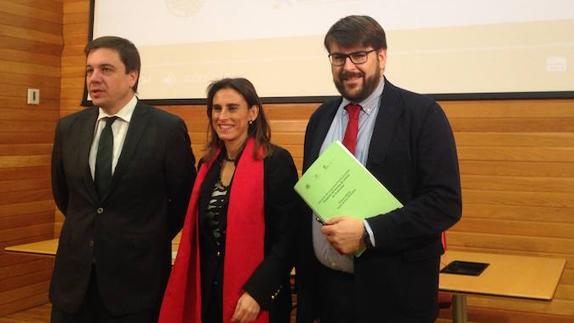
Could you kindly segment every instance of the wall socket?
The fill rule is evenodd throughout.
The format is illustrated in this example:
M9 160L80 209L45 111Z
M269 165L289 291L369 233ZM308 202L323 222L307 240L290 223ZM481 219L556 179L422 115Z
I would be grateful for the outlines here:
M29 104L38 105L40 102L40 91L39 89L29 88L27 90L27 104Z

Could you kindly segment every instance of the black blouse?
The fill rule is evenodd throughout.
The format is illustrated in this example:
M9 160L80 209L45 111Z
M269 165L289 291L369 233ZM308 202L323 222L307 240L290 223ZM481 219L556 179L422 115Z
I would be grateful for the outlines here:
M230 186L223 186L220 180L220 175L224 151L214 163L207 175L202 185L202 195L208 196L208 198L200 198L199 203L199 232L200 254L201 286L202 308L202 317L204 322L222 322L222 296L223 268L225 249L225 243L226 225Z

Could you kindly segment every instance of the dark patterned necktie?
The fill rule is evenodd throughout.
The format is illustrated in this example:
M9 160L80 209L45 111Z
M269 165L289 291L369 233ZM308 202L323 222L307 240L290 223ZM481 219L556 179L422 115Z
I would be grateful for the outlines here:
M359 115L361 110L361 106L357 104L349 104L344 108L348 113L349 120L348 121L343 140L343 143L352 154L354 154L357 142L358 133L359 127Z
M95 171L94 179L98 196L103 198L111 183L112 175L113 144L113 134L111 126L118 117L108 117L104 118L106 124L100 136L96 158Z

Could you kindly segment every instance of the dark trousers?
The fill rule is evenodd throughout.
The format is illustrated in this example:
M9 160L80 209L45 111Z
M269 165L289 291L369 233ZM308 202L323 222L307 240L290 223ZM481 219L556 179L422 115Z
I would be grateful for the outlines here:
M321 265L321 275L318 275L321 301L320 306L319 317L321 323L351 323L355 322L355 309L354 275L347 273L330 269Z
M393 265L403 271L415 286L421 286L421 291L411 297L409 303L401 303L400 295L397 291L399 287L395 285L393 290L381 290L381 294L369 303L355 303L359 296L354 275L330 269L321 265L316 278L317 282L318 315L320 323L406 323L430 323L435 321L438 313L438 304L436 299L437 291L428 285L438 285L437 281L428 279L439 265L439 257L432 257L428 259L410 263L400 260L388 263L389 267ZM409 275L416 266L426 268L426 276ZM370 293L374 295L372 288ZM404 286L410 288L413 286Z
M119 315L115 315L109 312L103 302L99 292L95 268L92 268L92 272L87 292L84 300L78 312L74 313L68 313L61 310L54 305L52 306L51 317L51 323L157 323L159 312L159 306L152 310L147 310L139 312Z

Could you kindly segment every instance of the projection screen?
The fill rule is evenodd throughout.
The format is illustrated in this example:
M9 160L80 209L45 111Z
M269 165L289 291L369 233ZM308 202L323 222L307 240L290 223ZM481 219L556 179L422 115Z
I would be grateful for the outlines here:
M332 81L327 53L323 45L323 37L330 26L340 18L352 14L367 14L379 21L387 33L388 49L386 77L396 85L444 99L550 97L574 97L574 53L574 0L527 1L519 0L432 0L426 1L400 0L174 0L136 1L92 0L92 38L107 35L116 35L130 39L139 48L143 62L138 95L142 99L190 103L205 98L205 90L209 82L224 77L242 76L250 79L267 102L312 102L337 93Z

